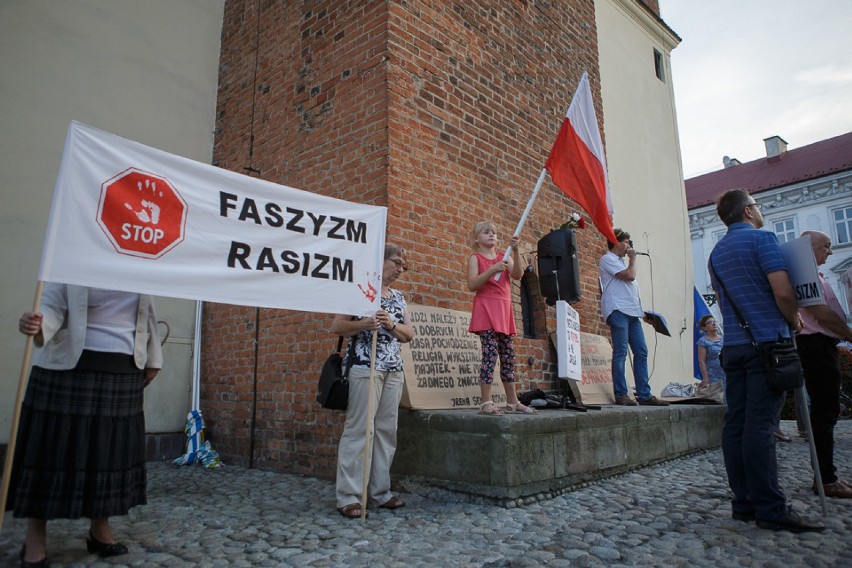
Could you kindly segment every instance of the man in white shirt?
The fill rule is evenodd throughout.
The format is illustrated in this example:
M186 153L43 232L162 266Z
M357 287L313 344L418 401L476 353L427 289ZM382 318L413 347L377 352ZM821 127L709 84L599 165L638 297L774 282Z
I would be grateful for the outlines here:
M668 406L668 402L660 400L652 396L648 380L648 352L642 328L642 321L645 317L642 308L636 276L635 252L628 233L616 227L615 232L618 243L608 242L609 252L602 257L599 264L599 270L602 288L601 309L603 318L610 327L613 347L612 368L613 387L616 405L635 406L637 402L628 394L625 373L625 366L628 344L633 353L633 368L638 403L644 405L659 406Z

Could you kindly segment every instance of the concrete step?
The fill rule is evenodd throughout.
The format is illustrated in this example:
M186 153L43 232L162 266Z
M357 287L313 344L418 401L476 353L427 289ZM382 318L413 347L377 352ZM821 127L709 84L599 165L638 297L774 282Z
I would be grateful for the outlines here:
M634 407L604 406L599 410L580 412L562 409L541 409L537 415L506 414L498 417L481 415L475 410L400 411L397 450L391 471L394 482L406 491L438 497L439 492L451 500L483 501L510 507L527 501L551 498L581 484L692 453L720 446L725 406L672 405L667 407Z

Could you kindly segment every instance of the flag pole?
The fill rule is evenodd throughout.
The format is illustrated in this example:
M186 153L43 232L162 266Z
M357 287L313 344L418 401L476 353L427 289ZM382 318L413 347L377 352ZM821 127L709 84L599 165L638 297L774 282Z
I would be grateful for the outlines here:
M363 460L363 474L361 504L361 522L365 523L367 508L367 497L372 451L373 402L374 384L378 330L374 330L371 351L371 359L368 392L368 403Z
M533 204L542 185L545 179L547 170L543 168L529 200L518 224L513 236L518 237L528 217ZM508 246L505 252L501 262L505 262L509 258L511 251L511 246ZM494 277L494 281L499 281L501 274L498 272Z
M0 531L2 530L7 500L7 496L11 479L11 474L22 405L27 383L27 376L31 358L34 336L27 335L15 406L13 416L11 430L7 447L3 473L2 484L0 488ZM37 311L40 304L43 286L43 281L39 280L36 286L32 312Z

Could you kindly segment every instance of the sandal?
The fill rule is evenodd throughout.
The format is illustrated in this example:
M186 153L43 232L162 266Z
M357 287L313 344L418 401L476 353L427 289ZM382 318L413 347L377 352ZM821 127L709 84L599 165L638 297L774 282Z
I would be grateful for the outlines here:
M400 508L405 506L405 502L398 497L393 495L388 501L378 506L381 508L388 509L392 510Z
M337 508L338 512L345 517L350 518L361 518L361 503L352 503L346 506ZM365 516L366 517L370 516L368 512Z
M511 412L530 415L539 413L534 408L525 405L519 402L512 404L507 402L506 411Z
M499 416L503 414L501 410L495 406L493 402L489 401L485 401L480 407L479 414L494 416ZM490 410L486 410L487 407Z

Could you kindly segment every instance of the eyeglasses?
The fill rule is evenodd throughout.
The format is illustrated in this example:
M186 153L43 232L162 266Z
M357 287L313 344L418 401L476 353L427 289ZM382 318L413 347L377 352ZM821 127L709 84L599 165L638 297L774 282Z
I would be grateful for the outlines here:
M755 203L748 204L747 207L754 207L758 210L760 210L762 206L760 203L755 202Z
M404 271L408 269L406 266L405 261L402 260L397 258L389 258L390 261L393 262L396 267Z

